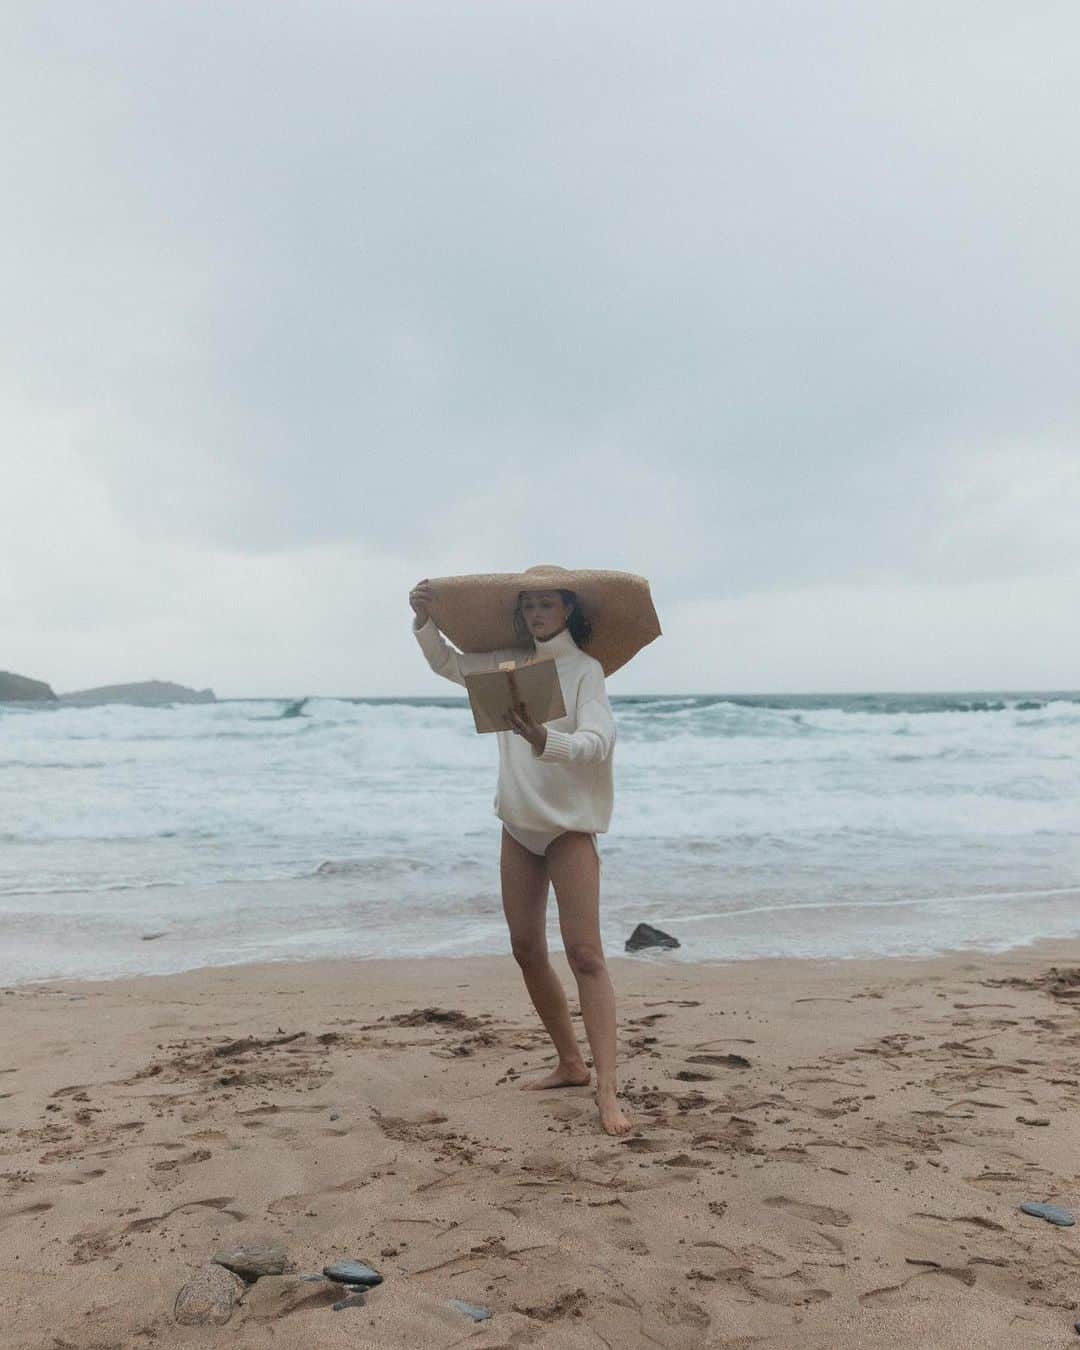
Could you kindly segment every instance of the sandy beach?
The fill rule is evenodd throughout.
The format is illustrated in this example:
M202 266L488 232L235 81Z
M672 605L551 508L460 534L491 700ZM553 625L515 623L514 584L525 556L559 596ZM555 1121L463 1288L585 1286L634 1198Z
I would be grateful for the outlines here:
M1058 1227L1018 1211L1023 1200L1080 1203L1080 973L1080 941L986 956L966 952L928 961L672 963L658 957L608 959L619 1002L620 1080L632 1134L619 1140L600 1133L589 1087L523 1093L519 1085L550 1065L549 1046L511 958L272 963L99 983L59 982L3 989L0 1344L11 1350L101 1350L131 1346L620 1347L1060 1346L1076 1340L1080 1227ZM177 1325L176 1293L220 1247L270 1239L287 1248L286 1273L244 1284L226 1325ZM371 1263L385 1278L360 1307L332 1310L340 1285L300 1278L349 1257ZM580 1027L573 981L561 953L554 956ZM477 1323L448 1300L483 1305L492 1316Z

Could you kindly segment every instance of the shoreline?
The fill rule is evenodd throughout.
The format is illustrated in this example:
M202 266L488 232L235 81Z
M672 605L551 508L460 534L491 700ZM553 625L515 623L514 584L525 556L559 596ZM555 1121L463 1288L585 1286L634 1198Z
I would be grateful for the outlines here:
M618 1013L620 1099L634 1128L619 1140L600 1132L589 1086L520 1094L519 1083L548 1069L552 1052L511 955L262 962L102 981L44 981L0 990L8 1030L0 1137L0 1298L5 1350L153 1343L158 1346L304 1344L383 1347L531 1344L567 1347L660 1345L675 1350L771 1346L1051 1347L1074 1335L1078 1228L1059 1228L1018 1212L1025 1199L1080 1207L1080 1001L1047 979L1049 967L1080 966L1080 939L983 954L966 949L929 958L778 958L692 963L609 955ZM297 1272L252 1284L224 1327L181 1327L172 1318L175 1293L218 1247L262 1235L284 1243ZM362 1307L333 1312L328 1284L297 1279L343 1257L368 1261L386 1277ZM562 952L552 953L587 1053L574 982ZM494 1316L474 1325L449 1299L485 1304Z
M609 966L616 962L677 971L707 971L778 966L840 968L925 965L940 962L995 960L1026 954L1053 963L1055 954L1067 948L1080 963L1080 934L1066 937L1040 937L1005 947L953 947L930 953L836 956L801 955L692 958L675 956L672 949L654 948L632 953L607 951L604 958ZM458 963L485 962L514 964L509 948L505 953L411 955L386 957L354 955L338 957L300 956L217 964L212 962L165 972L138 972L107 976L60 976L0 983L0 998L8 990L24 992L72 986L72 993L86 993L90 985L97 992L142 981L194 978L224 972L252 971L258 974L309 967L331 970L348 967L402 969L421 963ZM551 951L552 959L566 960L561 948ZM1061 892L1080 896L1080 891L1070 887ZM568 967L562 973L570 979Z

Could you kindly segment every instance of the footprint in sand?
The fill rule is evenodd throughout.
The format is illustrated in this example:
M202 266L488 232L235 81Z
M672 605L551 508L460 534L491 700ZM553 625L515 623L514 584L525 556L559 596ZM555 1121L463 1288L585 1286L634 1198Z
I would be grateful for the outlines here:
M28 1216L46 1212L54 1208L51 1202L36 1202L24 1206L4 1211L0 1216L0 1220L19 1216Z
M765 1199L764 1203L768 1206L778 1208L810 1222L843 1228L851 1223L851 1217L843 1211L833 1207L797 1201L783 1196L776 1196Z
M211 1151L207 1149L199 1149L191 1152L182 1158L169 1159L153 1164L151 1170L158 1171L172 1171L179 1167L194 1164L208 1160L212 1157Z
M315 1193L301 1194L297 1193L280 1197L266 1204L266 1212L276 1217L296 1215L304 1213L312 1208L317 1197Z
M664 1300L657 1306L666 1323L678 1325L689 1326L702 1333L706 1332L711 1327L712 1317L702 1305L683 1298L676 1297Z
M262 1130L266 1137L277 1139L294 1139L300 1131L290 1127L281 1125L270 1125L268 1121L256 1119L240 1121L245 1128Z
M827 1301L832 1297L831 1292L821 1287L803 1288L793 1283L790 1287L782 1286L767 1288L757 1287L757 1293L764 1301L781 1306L791 1307L808 1306Z
M645 1137L631 1137L622 1141L622 1146L632 1152L637 1153L653 1153L667 1151L671 1146L671 1141L666 1142Z
M370 1174L364 1174L348 1179L319 1191L287 1194L272 1201L266 1206L268 1212L276 1216L303 1214L317 1207L319 1202L326 1197L356 1191L370 1184L376 1178Z
M207 1199L186 1202L176 1206L163 1214L142 1218L118 1227L106 1224L95 1224L76 1233L67 1239L73 1250L70 1258L71 1264L87 1264L110 1256L121 1246L127 1234L144 1232L181 1210L191 1207L210 1207L239 1221L247 1219L248 1215L237 1209L227 1207L233 1203L234 1197L212 1197Z
M584 1114L585 1108L574 1105L570 1103L561 1103L551 1108L550 1113L552 1118L565 1121L570 1121L578 1119Z
M974 1286L977 1281L975 1272L966 1267L948 1267L940 1266L919 1272L898 1284L875 1289L859 1296L859 1303L864 1306L873 1307L885 1307L909 1303L918 1297L918 1291L911 1290L906 1287L914 1281L924 1281L928 1279L943 1277L957 1281L968 1287Z
M123 1228L122 1232L144 1232L183 1209L194 1207L208 1207L229 1215L238 1220L246 1217L242 1212L228 1207L234 1203L235 1197L224 1196L184 1202L159 1215L149 1216L133 1221Z
M794 1250L813 1254L832 1253L844 1254L845 1248L840 1238L830 1233L820 1229L801 1232L798 1236L789 1237L789 1242Z
M311 1114L322 1113L334 1109L332 1103L316 1103L318 1104L284 1105L273 1104L246 1109L236 1112L237 1116L242 1119L250 1117L284 1114Z
M698 1277L725 1285L734 1290L741 1290L764 1302L779 1306L791 1307L806 1306L827 1301L832 1297L831 1291L817 1287L806 1287L798 1282L804 1278L801 1268L782 1276L760 1275L747 1265L720 1268L712 1272L700 1272Z
M394 1116L382 1115L377 1108L371 1108L376 1124L387 1137L396 1141L421 1143L438 1142L441 1136L431 1134L429 1127L445 1123L449 1120L446 1115L434 1110L430 1110L407 1116Z
M51 1175L48 1179L51 1184L70 1186L79 1186L106 1174L104 1168L88 1168L83 1170L65 1174Z

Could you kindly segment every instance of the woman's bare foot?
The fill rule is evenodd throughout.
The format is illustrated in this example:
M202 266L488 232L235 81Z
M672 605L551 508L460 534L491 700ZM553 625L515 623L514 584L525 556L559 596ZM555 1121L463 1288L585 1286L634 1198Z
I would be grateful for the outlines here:
M598 1107L601 1124L604 1131L609 1134L618 1135L626 1133L631 1127L631 1121L622 1111L618 1104L615 1089L594 1094Z
M553 1072L540 1079L528 1081L519 1085L522 1090L532 1090L568 1086L577 1086L586 1085L590 1080L591 1075L588 1067L582 1060L575 1063L560 1063Z

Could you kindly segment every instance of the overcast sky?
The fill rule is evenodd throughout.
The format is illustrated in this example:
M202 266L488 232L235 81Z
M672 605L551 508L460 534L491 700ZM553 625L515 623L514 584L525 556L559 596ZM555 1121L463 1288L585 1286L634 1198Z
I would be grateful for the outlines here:
M0 344L0 667L49 680L57 690L155 677L215 688L219 695L453 693L427 669L409 630L408 588L421 577L541 564L629 569L649 577L665 635L610 681L610 693L1080 687L1080 139L1076 71L1080 10L1075 2L866 0L366 2L10 0L0 23L3 187Z

